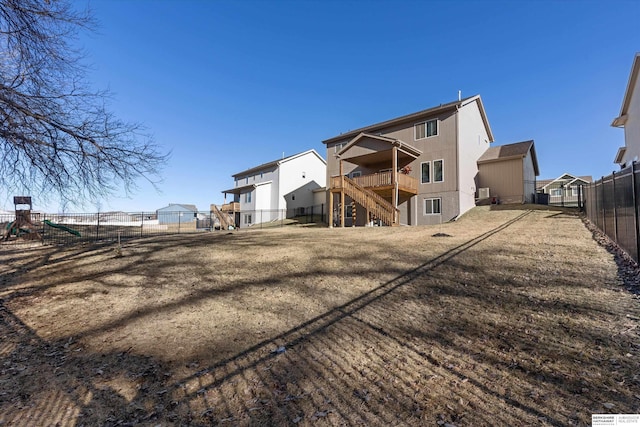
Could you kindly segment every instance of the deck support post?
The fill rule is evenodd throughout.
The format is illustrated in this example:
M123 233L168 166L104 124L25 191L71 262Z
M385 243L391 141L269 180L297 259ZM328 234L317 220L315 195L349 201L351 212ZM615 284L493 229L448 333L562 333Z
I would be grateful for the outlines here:
M331 188L329 190L329 207L328 211L329 217L329 228L333 228L333 217L334 203L333 192Z
M345 211L346 213L345 204L344 181L343 162L341 158L339 161L339 170L341 182L340 197L340 226L344 228L345 226Z

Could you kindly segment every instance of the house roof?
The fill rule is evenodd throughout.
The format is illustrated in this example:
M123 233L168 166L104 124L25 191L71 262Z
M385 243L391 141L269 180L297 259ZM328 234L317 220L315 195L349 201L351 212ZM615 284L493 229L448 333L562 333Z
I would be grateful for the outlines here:
M535 176L539 176L539 169L533 140L532 140L498 146L489 147L476 162L479 164L522 158L526 157L530 151L532 158L534 168Z
M618 117L613 120L611 126L616 127L624 127L627 119L627 115L633 93L635 86L640 74L640 52L635 55L631 71L622 104L620 113Z
M281 159L275 160L256 166L235 174L231 176L235 178L238 177L253 174L257 172L266 170L271 169L280 165L281 164L299 157L301 157L307 154L312 153L326 165L326 161L313 149L311 149L306 151L289 156Z
M222 193L227 194L241 194L245 192L249 189L254 189L262 185L270 184L274 181L270 180L253 184L246 185L238 187L235 187L227 190L223 190Z
M589 183L593 182L592 176L578 176L567 173L565 173L554 179L547 179L537 180L536 185L536 189L543 189L547 187L551 184L557 182L561 182L568 185L575 183L577 181L581 181L584 183Z
M181 207L185 209L193 212L197 212L198 211L196 206L192 204L181 204L171 203L167 206L159 209L160 210L167 210L170 208L175 207Z
M423 153L416 148L398 139L386 137L384 136L367 134L362 132L354 138L344 147L336 154L341 155L347 151L353 146L357 144L361 139L368 138L373 139L388 143L392 146L396 146L400 150L417 158Z
M361 133L367 133L374 134L379 130L394 125L417 120L461 107L469 104L473 102L477 102L490 142L494 142L494 139L486 114L480 95L477 95L460 100L448 103L417 112L402 116L389 120L357 129L343 133L337 136L324 140L323 143L328 144L346 139L350 139Z
M373 135L364 133L360 133L355 137L337 153L339 157L344 159L349 162L361 165L374 164L385 160L385 155L388 160L395 146L397 150L397 157L398 167L404 167L420 156L423 152L416 148L398 139L379 135ZM380 149L370 153L358 155L354 157L349 157L348 152L352 147L371 140L384 144L388 144L388 149Z
M619 148L615 158L614 163L619 164L623 163L623 159L625 154L626 154L626 146L624 146Z

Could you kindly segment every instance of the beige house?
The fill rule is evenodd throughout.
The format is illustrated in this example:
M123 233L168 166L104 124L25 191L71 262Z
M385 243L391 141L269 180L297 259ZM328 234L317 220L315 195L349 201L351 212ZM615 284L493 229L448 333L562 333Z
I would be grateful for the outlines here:
M540 194L548 194L548 204L560 204L564 206L579 206L579 204L584 198L584 188L593 181L592 176L579 176L565 173L554 179L548 179L538 180L536 192Z
M477 161L494 140L480 95L474 96L347 132L323 141L327 149L327 173L329 217L329 225L412 225L435 224L456 218L475 206L476 184L478 169Z
M640 57L640 53L636 53L630 75L619 116L613 120L611 126L624 128L625 146L618 149L614 162L624 168L630 165L640 157Z
M488 198L500 203L533 203L535 199L536 183L536 177L540 174L533 140L491 147L478 159L478 176L479 198Z

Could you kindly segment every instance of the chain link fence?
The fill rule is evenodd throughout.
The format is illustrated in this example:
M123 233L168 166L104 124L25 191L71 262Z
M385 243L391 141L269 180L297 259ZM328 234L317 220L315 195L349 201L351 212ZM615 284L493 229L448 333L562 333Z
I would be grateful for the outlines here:
M153 212L115 212L93 213L61 213L57 214L22 211L15 213L0 214L0 243L4 244L27 240L40 241L45 244L62 245L103 241L113 241L166 234L178 234L212 232L221 229L219 220L213 212L173 211L162 210ZM327 216L323 205L285 210L263 210L241 211L228 214L232 219L234 224L233 229L244 230L280 227L297 224L325 224Z

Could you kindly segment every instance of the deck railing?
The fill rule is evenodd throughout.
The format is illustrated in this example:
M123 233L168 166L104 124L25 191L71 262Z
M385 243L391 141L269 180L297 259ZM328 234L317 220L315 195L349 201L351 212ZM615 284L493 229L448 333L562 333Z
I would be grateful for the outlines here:
M223 212L239 212L240 210L240 203L238 202L230 202L232 203L223 204L220 209Z
M382 172L354 177L353 181L362 187L367 188L372 188L389 186L393 186L391 170L386 172ZM405 174L399 173L397 176L399 187L417 193L418 187L418 181L414 178Z

